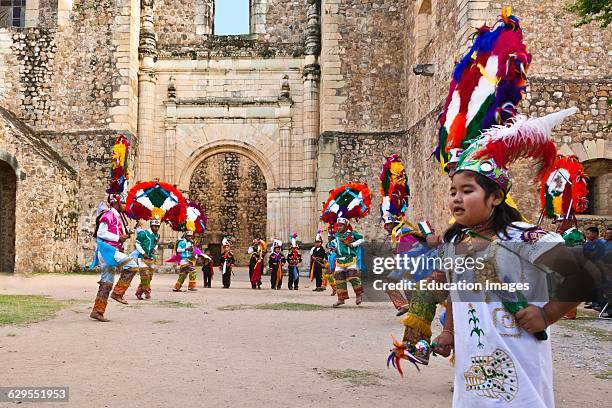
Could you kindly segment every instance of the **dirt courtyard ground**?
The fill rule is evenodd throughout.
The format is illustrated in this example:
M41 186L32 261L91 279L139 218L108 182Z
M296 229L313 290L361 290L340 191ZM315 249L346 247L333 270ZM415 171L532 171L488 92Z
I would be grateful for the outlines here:
M403 380L395 370L385 368L392 334L400 339L403 331L389 303L368 303L356 308L353 298L344 308L307 311L246 309L226 306L286 302L331 306L333 298L327 293L312 292L312 286L303 282L299 291L272 291L267 284L259 291L250 289L244 269L239 269L230 289L221 289L218 273L211 289L198 288L198 292L172 293L171 287L177 275L155 275L153 283L153 301L136 301L133 284L126 296L131 305L125 306L110 300L107 315L113 322L101 323L90 320L88 316L97 288L97 275L34 275L29 277L0 275L0 294L44 294L54 298L79 300L61 311L50 320L25 326L0 326L0 386L70 386L70 402L65 404L31 404L27 406L112 407L372 407L450 407L453 370L447 359L435 358L420 373L404 364L406 374ZM553 335L555 394L558 407L607 406L611 400L611 380L604 377L611 371L610 321L598 321L599 336L592 336L579 328L560 325Z

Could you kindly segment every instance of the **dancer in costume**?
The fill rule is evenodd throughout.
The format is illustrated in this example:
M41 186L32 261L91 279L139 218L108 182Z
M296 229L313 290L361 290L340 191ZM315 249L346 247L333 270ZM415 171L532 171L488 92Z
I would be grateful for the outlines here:
M325 267L323 270L323 280L322 287L326 289L328 285L332 288L331 296L336 296L337 292L336 283L334 279L334 274L336 262L335 263L336 255L334 250L328 244L326 251L326 260Z
M214 269L213 260L210 253L210 249L206 248L201 256L202 260L203 282L204 280L203 287L206 288L211 288L212 279L214 275Z
M188 291L197 291L196 285L197 283L197 273L195 267L195 248L193 244L193 231L188 230L179 237L176 246L176 253L180 256L179 265L179 275L173 290L175 292L183 292L182 286L187 276L189 276Z
M355 292L357 305L361 304L363 288L360 276L362 235L352 230L349 219L363 218L369 214L372 196L368 185L350 182L330 191L330 195L324 204L320 220L328 224L328 233L334 234L328 244L335 253L335 261L334 276L338 300L333 307L342 306L348 298L347 279L351 284Z
M282 241L274 238L272 246L272 252L269 257L269 265L268 263L271 279L271 288L273 289L280 290L282 285L283 273L283 266L287 261L282 252Z
M350 223L348 219L339 216L336 221L336 231L330 245L336 253L336 265L334 275L338 299L333 306L338 307L344 304L349 297L347 285L347 281L351 283L356 297L356 304L360 305L362 301L363 286L361 280L357 257L359 248L364 241L363 236L349 227Z
M323 246L323 241L321 233L323 231L319 230L316 236L314 245L310 251L311 260L310 263L310 281L315 280L316 286L312 291L325 291L323 284L323 272L328 269L327 262L327 256L325 248Z
M588 207L588 189L583 166L578 160L576 156L566 156L558 155L551 169L542 177L541 194L541 203L542 209L538 225L542 222L545 216L552 218L556 226L556 230L564 239L566 246L570 247L583 245L586 239L582 233L577 228L576 214L585 212ZM563 317L567 319L575 319L577 315L577 308L574 308Z
M291 246L288 253L287 257L288 267L288 286L289 290L298 290L299 280L299 265L302 261L302 257L299 251L299 248L297 244L297 233L294 233L291 238Z
M131 257L137 260L139 268L140 282L135 295L141 301L143 293L148 301L151 297L151 283L155 267L157 247L160 239L159 231L161 224L160 219L152 219L150 222L150 229L138 230L135 245L136 249L132 252Z
M222 273L222 278L223 288L229 288L231 284L231 278L233 273L232 269L235 265L235 259L233 254L230 250L230 240L227 238L223 238L222 243L223 252L221 256L221 260L219 268Z
M254 239L250 248L249 246L248 253L251 255L249 263L249 277L251 284L252 289L261 289L261 275L262 277L264 259L267 247L265 241L261 239Z
M556 155L556 147L551 137L552 128L576 110L570 109L536 119L518 116L510 126L493 127L461 154L452 180L449 203L455 222L444 235L444 257L455 261L455 267L448 271L448 281L457 285L483 285L480 290L451 290L443 332L437 339L435 348L438 353L447 356L454 343L456 353L453 407L491 407L511 403L516 406L554 407L551 346L546 329L577 304L576 300L585 295L594 282L586 272L584 260L564 246L561 236L523 222L519 213L504 201L511 186L508 165L518 159L529 158L538 160L538 180L551 167ZM557 291L557 299L548 301L545 271L541 264L565 277ZM529 284L516 291L504 290L503 284L510 285ZM467 265L470 260L481 260L481 266ZM491 284L496 284L498 289L489 290Z
M132 278L138 270L138 265L135 260L124 253L124 242L131 236L127 229L127 220L124 214L125 196L113 194L108 197L110 208L101 208L101 214L98 218L95 233L97 240L97 246L90 270L99 265L102 270L98 291L90 318L104 322L108 321L104 316L109 296L121 303L128 304L122 297ZM116 270L122 270L120 281L122 285L111 294Z

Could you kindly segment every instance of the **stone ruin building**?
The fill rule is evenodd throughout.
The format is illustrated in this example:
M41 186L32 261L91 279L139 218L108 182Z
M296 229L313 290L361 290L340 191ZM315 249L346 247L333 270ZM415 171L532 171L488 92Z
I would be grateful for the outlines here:
M368 183L375 194L372 215L357 225L371 245L384 239L378 215L378 174L385 151L403 155L412 192L409 217L428 220L441 232L447 225L446 201L448 182L430 156L437 139L436 119L445 98L453 63L467 48L471 31L485 22L493 22L500 13L501 2L482 0L244 0L242 6L249 11L249 27L240 35L215 35L215 0L0 0L0 272L67 271L87 265L94 247L92 235L96 205L105 198L111 147L118 131L128 135L132 145L133 182L157 177L172 183L205 206L211 222L203 240L217 251L223 234L234 234L242 263L249 241L257 236L287 240L295 230L305 246L315 238L321 205L329 189L349 180ZM514 0L514 14L521 17L527 46L535 59L529 73L527 96L520 107L526 114L539 115L574 105L581 110L555 134L562 152L578 155L590 177L591 206L583 221L603 226L612 219L611 193L612 143L609 132L612 83L612 32L594 23L574 28L578 17L565 10L562 2L554 0ZM535 185L516 183L515 200L531 219L537 218L538 198ZM526 181L531 172L527 164L515 172Z

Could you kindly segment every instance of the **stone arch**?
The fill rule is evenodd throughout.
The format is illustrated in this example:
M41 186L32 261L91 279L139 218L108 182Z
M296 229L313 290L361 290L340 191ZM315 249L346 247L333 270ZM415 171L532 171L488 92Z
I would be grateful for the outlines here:
M208 244L214 259L220 257L221 248L220 244L224 235L228 234L236 238L234 246L234 253L238 264L246 264L248 260L247 250L252 239L257 238L266 238L267 230L267 210L268 194L266 181L258 164L241 153L222 151L213 155L209 155L207 159L200 161L193 173L190 182L189 197L203 205L209 219L207 232L202 236L202 244Z
M16 176L18 182L26 179L26 173L22 171L20 166L15 156L5 151L0 150L0 161L6 162L13 170Z
M198 165L212 156L221 153L233 152L244 156L256 163L261 170L265 178L268 191L277 189L278 185L272 164L262 152L255 148L243 142L226 140L221 140L201 147L193 152L189 157L187 161L189 163L180 173L178 184L179 188L184 191L189 190L189 184L193 174Z
M15 170L13 163L4 160L0 160L0 272L14 272L15 264L15 246L16 224L16 200L17 194L18 174Z

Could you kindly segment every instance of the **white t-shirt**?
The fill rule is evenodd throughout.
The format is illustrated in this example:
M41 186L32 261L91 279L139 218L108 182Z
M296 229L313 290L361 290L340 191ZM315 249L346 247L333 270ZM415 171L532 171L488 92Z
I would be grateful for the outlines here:
M553 407L552 362L550 340L539 341L531 334L519 328L513 315L506 310L501 302L501 297L513 296L510 292L465 290L460 292L452 291L455 350L455 377L453 407L503 407L507 406L528 407ZM529 224L517 222L513 224L528 231L508 227L509 238L498 239L485 250L469 256L486 258L481 273L472 268L460 274L449 270L448 282L478 282L488 279L502 283L529 283L529 292L525 293L526 297L537 300L529 302L541 306L548 300L545 272L533 264L537 259L555 246L564 242L560 235L548 232ZM465 256L454 254L454 244L445 244L444 256L456 258Z

